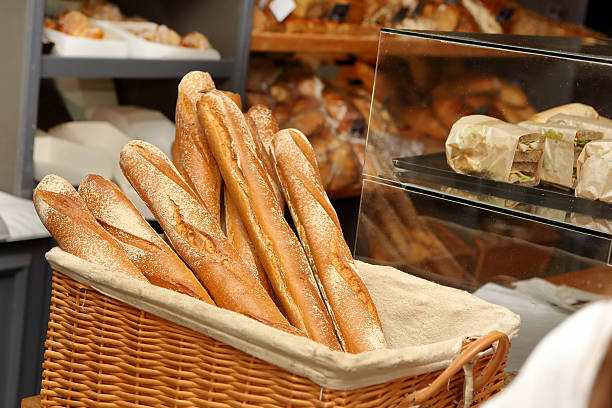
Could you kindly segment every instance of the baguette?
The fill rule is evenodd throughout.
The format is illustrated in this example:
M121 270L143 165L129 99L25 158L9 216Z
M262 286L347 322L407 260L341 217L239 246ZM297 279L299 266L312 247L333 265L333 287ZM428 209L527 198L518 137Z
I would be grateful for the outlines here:
M227 96L237 105L240 110L242 110L242 103L240 94L231 92L229 91L220 91L222 92Z
M110 268L142 281L148 281L134 264L130 261L125 253L113 238L98 223L88 209L84 201L70 183L57 175L46 175L33 191L33 203L41 221L59 245L62 250L92 263Z
M225 221L226 235L238 254L250 271L254 273L252 278L266 290L270 297L275 298L266 274L261 263L257 257L254 247L243 224L237 209L228 194L227 190L225 190L224 200L225 206Z
M173 159L183 178L212 214L214 214L218 223L220 215L221 187L222 180L216 163L211 153L202 128L197 117L197 102L204 93L216 87L208 73L193 71L183 77L178 88L178 96L176 108L176 132L175 141L177 157Z
M183 262L155 231L114 183L98 175L88 175L80 184L78 191L87 206L101 226L118 242L129 258L149 280L152 284L194 297L214 305L212 300L202 285Z
M182 170L180 162L179 141L175 139L172 143L171 148L171 160L179 173L182 174Z
M307 138L299 130L287 129L277 133L273 140L273 155L277 174L288 206L315 276L344 350L353 354L387 347L379 317L367 288L359 277L350 251L344 239L337 215L329 200L321 183L314 152Z
M251 280L252 274L240 260L235 250L223 233L215 215L200 201L197 195L181 177L166 156L154 146L146 142L134 140L126 144L120 155L120 165L126 177L158 220L173 247L196 274L218 306L249 316L274 326L288 326L286 320L262 287Z
M270 151L271 147L271 142L274 135L278 130L278 125L270 109L262 105L256 105L251 107L245 116L246 121L255 142L258 155L262 162L266 171L267 177L277 199L280 209L284 209L284 198L275 173Z
M255 129L259 137L267 152L270 151L272 140L279 129L278 124L271 110L267 107L263 105L254 105L247 112L247 116L251 119Z
M230 197L236 206L277 297L292 324L305 332L310 338L335 350L341 350L328 314L317 290L315 281L304 252L297 238L285 220L283 212L276 206L269 204L275 201L274 191L268 180L263 164L257 155L255 143L242 113L230 99L218 91L210 91L201 98L198 104L199 120L205 128L210 148L218 164Z

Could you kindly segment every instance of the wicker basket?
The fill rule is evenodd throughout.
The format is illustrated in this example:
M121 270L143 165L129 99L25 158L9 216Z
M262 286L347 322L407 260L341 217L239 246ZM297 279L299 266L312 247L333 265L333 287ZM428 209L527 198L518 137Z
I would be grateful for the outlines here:
M108 297L55 271L54 275L41 395L43 407L95 407L108 408L154 406L175 407L391 407L420 405L424 407L454 407L462 403L464 381L463 366L498 341L496 351L478 359L473 366L474 407L501 390L509 341L504 333L494 332L464 346L462 352L446 370L398 379L386 383L348 391L326 389L305 378L295 375L216 340Z

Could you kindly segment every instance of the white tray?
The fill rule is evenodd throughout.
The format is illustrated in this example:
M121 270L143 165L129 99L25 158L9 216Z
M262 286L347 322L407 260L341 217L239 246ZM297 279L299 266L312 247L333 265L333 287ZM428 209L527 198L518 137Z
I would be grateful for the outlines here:
M98 174L106 178L112 178L113 159L106 153L74 142L49 135L42 135L34 137L33 163L34 167L34 176L35 180L41 180L46 174L56 174L66 179L71 184L75 186L79 185L81 181L87 174L92 173Z
M149 22L113 22L109 21L93 20L96 24L105 29L105 31L112 32L127 42L128 54L131 58L158 59L179 59L202 60L219 60L221 57L219 52L215 49L205 50L199 50L191 48L161 44L149 41L132 34L129 30L153 29L157 27L157 24Z
M50 41L54 43L53 53L57 55L68 57L88 57L111 58L124 58L128 57L128 48L127 41L115 33L98 26L104 30L105 39L95 39L68 35L62 32L45 27L43 27L43 35Z

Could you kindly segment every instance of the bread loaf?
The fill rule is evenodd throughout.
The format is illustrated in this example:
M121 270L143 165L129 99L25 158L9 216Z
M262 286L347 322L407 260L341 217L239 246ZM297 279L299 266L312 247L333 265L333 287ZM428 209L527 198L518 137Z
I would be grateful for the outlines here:
M282 325L287 326L287 322L265 290L252 280L253 273L247 269L222 231L215 215L206 207L187 183L183 180L167 157L154 146L142 141L130 141L123 149L120 156L120 165L126 177L158 220L173 247L196 274L218 306L234 311L277 326Z
M279 130L277 122L271 110L267 106L261 105L254 105L247 112L247 116L251 119L255 129L259 137L267 152L270 151L272 140L274 136Z
M253 274L253 280L260 284L273 299L274 295L266 274L261 263L257 257L254 247L243 224L237 209L233 203L226 190L224 198L224 209L226 234L230 242L237 252L240 258L246 265Z
M278 183L274 169L270 151L272 138L278 130L278 125L270 109L262 105L256 105L251 107L245 116L246 121L256 146L257 154L265 168L269 182L273 189L280 209L284 209L284 200L282 192Z
M242 109L242 103L240 94L231 92L229 91L222 91L225 95L229 97L237 106L241 111Z
M186 182L199 197L209 210L216 218L218 223L220 215L221 185L222 181L217 166L208 146L203 130L198 121L196 104L202 95L211 89L215 89L215 85L208 73L193 71L183 77L178 88L178 96L176 108L176 126L175 149L177 157L173 159Z
M263 164L257 155L255 143L244 117L237 107L228 97L217 91L210 91L201 98L198 107L200 121L205 128L210 148L218 164L228 192L239 212L277 297L292 324L307 333L310 338L335 350L341 350L328 314L318 292L314 279L304 252L297 238L285 220L283 212L276 206L269 204L275 201L274 191L268 180Z
M202 285L183 262L155 231L114 183L98 175L88 175L81 183L78 191L87 206L100 225L117 241L128 257L140 270L152 284L179 292L213 304L212 300Z
M64 179L55 175L46 175L34 190L33 195L34 205L40 219L62 250L92 263L106 267L126 274L142 281L148 281L134 264L130 261L125 253L117 243L97 222L76 190Z
M305 250L329 311L344 350L353 354L387 347L377 311L366 287L358 275L351 253L344 239L337 215L329 200L321 183L313 149L305 136L297 130L287 129L277 133L273 140L273 151L276 171L288 206Z

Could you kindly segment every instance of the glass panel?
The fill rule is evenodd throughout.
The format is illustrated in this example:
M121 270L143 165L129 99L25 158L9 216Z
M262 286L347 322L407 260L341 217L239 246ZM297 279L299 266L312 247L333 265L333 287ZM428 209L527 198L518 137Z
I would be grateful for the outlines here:
M576 196L573 188L545 181L534 186L511 183L509 179L499 180L489 174L462 174L452 170L448 163L445 143L453 125L463 117L478 114L491 116L513 124L528 120L537 112L556 106L574 102L590 105L603 117L612 117L612 101L602 89L612 89L612 60L604 55L610 43L585 43L580 39L557 39L550 43L537 38L459 34L403 33L391 30L382 30L367 142L364 178L355 252L356 257L367 262L386 264L432 281L470 291L485 299L508 307L522 316L521 334L511 352L509 369L517 369L540 338L564 318L587 302L612 296L612 202ZM521 156L517 144L509 149L511 161ZM612 170L601 178L611 185ZM575 148L573 138L570 152L573 158Z
M549 148L541 148L543 158L540 162L550 175L535 187L507 183L499 178L529 177L530 166L537 166L538 161L521 163L510 175L493 173L492 179L483 177L487 170L471 175L456 173L449 165L445 151L445 142L453 125L462 117L476 114L494 117L513 124L529 120L536 112L574 102L590 105L603 117L612 117L612 101L605 92L596 91L612 87L612 70L609 63L588 61L589 56L578 54L582 60L548 56L536 53L554 53L550 49L540 50L534 47L543 44L538 38L501 36L522 44L521 51L495 48L496 44L477 45L475 38L491 39L499 36L471 34L457 35L457 41L470 39L469 43L450 42L456 35L433 37L422 34L415 36L384 30L381 37L368 143L368 158L363 174L388 180L417 185L431 190L529 216L540 221L549 220L563 226L608 237L612 234L612 203L575 196L572 186L575 182L574 151L579 152L568 142L558 149L552 140ZM560 49L581 49L581 39L555 38ZM609 135L603 133L603 138L612 138L612 123L601 119L602 126L610 131ZM504 147L506 152L507 161L512 162L513 148ZM468 163L462 167L465 174L474 164ZM609 45L600 45L599 52L603 49L612 50ZM560 184L550 181L551 176L554 180L567 179ZM569 154L569 162L556 159L562 156L565 160ZM538 132L529 128L524 134ZM566 126L560 122L550 126Z

